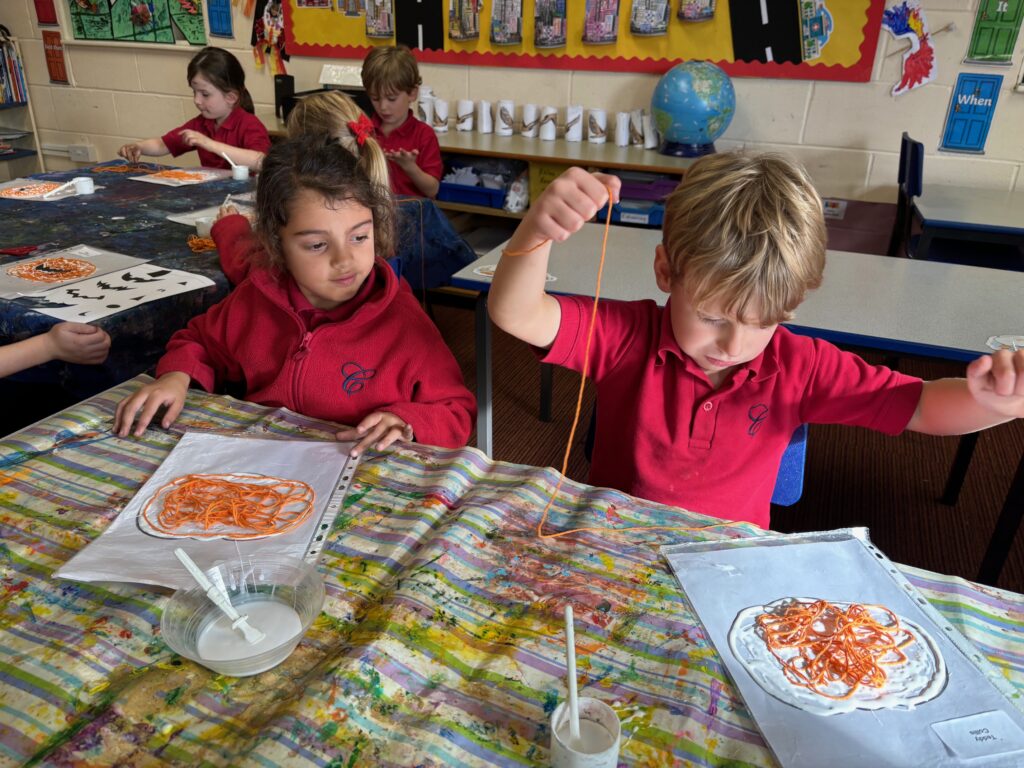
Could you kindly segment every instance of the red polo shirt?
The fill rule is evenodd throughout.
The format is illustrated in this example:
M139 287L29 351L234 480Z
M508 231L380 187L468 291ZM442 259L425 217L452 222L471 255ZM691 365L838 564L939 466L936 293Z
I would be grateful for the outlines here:
M381 131L381 118L374 113L372 120L375 127L375 136L378 142L385 151L410 150L418 150L417 163L418 167L431 176L440 179L443 173L443 163L437 138L432 128L424 122L415 117L410 109L406 120L401 125L385 137ZM404 170L394 162L388 162L391 191L396 195L409 195L423 197L422 192L418 189Z
M164 135L162 139L169 152L175 157L196 149L200 163L204 167L228 169L230 165L221 155L186 145L180 135L181 131L188 129L195 130L219 142L232 146L265 153L269 151L270 141L267 129L257 117L237 106L218 127L216 121L198 116Z
M597 427L590 483L620 489L633 495L730 520L749 521L768 529L771 497L780 461L795 428L803 422L857 425L890 434L901 433L914 413L922 392L922 380L870 364L826 342L778 329L761 355L739 368L715 390L704 373L680 348L672 332L669 309L658 307L653 301L621 302L601 301L591 351L590 375L597 387ZM592 298L557 296L562 312L559 332L544 361L581 371Z

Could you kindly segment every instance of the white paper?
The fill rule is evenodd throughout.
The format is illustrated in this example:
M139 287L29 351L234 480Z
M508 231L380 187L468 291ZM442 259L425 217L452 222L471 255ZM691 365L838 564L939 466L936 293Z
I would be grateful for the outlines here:
M618 112L616 116L615 135L615 142L617 146L624 147L628 146L630 142L630 113L626 112Z
M23 200L35 202L51 203L71 197L80 196L74 185L69 182L60 182L36 179L17 178L13 180L0 183L0 198L16 200ZM22 196L12 197L4 193L8 190L13 191L20 190L27 191L37 189L38 193L28 197ZM54 192L49 197L43 197L50 192ZM93 190L104 188L96 186ZM60 189L65 184L64 188Z
M149 264L143 264L130 269L109 273L100 277L91 277L47 290L23 294L11 300L20 305L61 320L87 323L131 308L137 305L214 285L213 281L204 276Z
M303 559L307 555L330 499L347 491L356 462L347 455L353 444L332 441L278 440L188 432L181 440L103 534L58 570L55 576L81 581L122 581L155 584L175 588L193 586L192 578L172 553L179 546L204 570L219 560L231 560L243 556L258 559L260 554L281 554ZM161 538L143 532L139 524L139 513L150 498L160 487L180 476L192 473L222 474L231 472L263 475L303 481L313 488L317 498L312 514L300 525L290 531L263 538L237 541L221 539Z
M162 175L164 171L151 174L128 177L133 180L175 187L194 185L220 179L230 178L232 174L231 170L223 169L195 168L183 168L179 169L168 169L177 172L186 172L194 177L185 180Z
M54 251L47 251L0 266L0 297L10 299L29 294L33 294L61 286L66 286L106 275L117 270L146 263L147 259L138 258L81 244ZM48 282L15 276L12 272L19 266L38 265L40 269L46 269L45 260L61 258L87 261L95 267L94 271L84 277Z
M442 133L447 132L448 128L449 108L448 101L440 98L433 99L433 109L432 126L435 132Z
M479 133L488 134L493 132L493 126L490 101L482 100L478 103L477 114L477 129Z
M457 131L472 131L474 123L474 102L470 100L462 99L457 101L456 124Z
M995 755L1003 755L1024 750L1024 732L1004 711L992 711L933 724L932 728L954 755L966 759ZM1024 755L1021 755L1019 764L1024 764Z
M605 110L601 109L590 109L588 115L588 123L587 138L588 142L598 144L605 143L607 138L607 114Z
M1004 711L1018 726L1024 726L1024 714L1017 710L984 671L986 663L976 649L970 659L958 644L972 646L928 605L885 557L847 530L789 536L774 536L670 547L662 549L750 712L779 762L786 768L844 768L925 766L932 768L960 765L930 727L934 723L986 711ZM730 651L727 634L738 613L749 606L765 605L784 597L804 597L884 605L896 614L926 628L942 655L948 674L948 684L937 697L912 709L859 710L828 716L812 714L785 703L765 692ZM997 758L981 758L970 765L1006 766Z
M522 112L522 117L521 136L528 138L536 138L538 134L539 116L538 106L536 104L528 103L523 105Z
M205 218L216 218L219 214L221 206L213 206L184 213L168 215L166 218L171 221L191 227L195 227L198 219ZM229 204L234 206L240 214L247 216L251 218L254 214L254 207L240 203L233 195Z
M558 109L552 106L543 106L539 123L539 137L543 140L549 141L555 140L557 133L557 121Z

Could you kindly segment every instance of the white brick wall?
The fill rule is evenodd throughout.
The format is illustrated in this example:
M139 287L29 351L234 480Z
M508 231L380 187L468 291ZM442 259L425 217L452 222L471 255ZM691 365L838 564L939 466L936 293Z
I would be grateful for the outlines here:
M979 0L922 0L926 17L933 32L952 22L954 28L933 38L939 68L935 82L895 99L888 94L899 78L902 43L881 32L872 83L857 83L736 78L737 115L719 143L720 148L744 147L788 152L806 164L823 194L871 200L894 200L899 138L905 129L926 145L925 181L1024 191L1024 94L1012 91L1021 70L1022 42L1018 44L1012 68L978 68L962 65ZM195 114L185 79L185 66L195 49L165 50L68 44L64 53L75 83L74 87L50 85L31 0L2 0L0 20L20 38L41 139L48 143L94 143L101 157L113 157L118 147L130 140L158 135ZM424 80L441 98L504 99L560 106L576 104L616 111L646 106L658 77L649 75L426 64L421 67ZM1004 83L984 157L939 153L937 148L956 74L969 70L1003 73ZM256 69L248 42L252 22L234 9L235 40L210 39L212 43L233 50L246 68L248 85L260 117L273 126L273 81L268 69ZM324 59L293 57L287 66L300 90L315 88ZM50 168L74 167L71 162L50 156L46 159ZM196 162L193 155L182 157L182 163Z

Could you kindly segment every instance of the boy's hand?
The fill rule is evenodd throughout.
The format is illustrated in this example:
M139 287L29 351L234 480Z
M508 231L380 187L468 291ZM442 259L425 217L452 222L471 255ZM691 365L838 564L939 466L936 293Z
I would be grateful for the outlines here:
M121 437L127 436L138 412L137 424L133 434L140 437L160 407L166 406L166 411L160 425L167 430L182 410L190 381L190 377L182 372L172 372L163 375L155 381L142 387L135 393L119 403L115 415L114 432Z
M971 362L967 368L967 383L970 393L979 404L998 414L1016 418L1024 417L1024 350L1013 352L1006 350L1000 350L991 355L981 357Z
M397 416L389 412L379 411L371 414L364 418L356 427L336 432L336 438L340 441L359 440L350 452L351 457L355 458L368 448L372 447L376 450L383 450L399 439L409 441L413 439L413 428Z
M538 241L549 239L555 242L562 242L581 229L584 224L594 217L598 210L608 202L610 188L613 202L617 202L622 182L617 176L599 173L590 173L578 167L572 167L555 179L544 191L535 203L531 205L524 221L524 226L529 226Z
M401 168L406 171L417 166L418 150L414 149L410 150L399 149L401 150L386 150L385 154L388 160L395 162Z
M46 334L52 348L52 358L74 363L92 365L102 363L107 357L111 343L109 335L100 328L88 324L63 322L53 326Z
M118 151L118 155L132 163L138 162L141 156L141 148L139 144L135 143L129 143L122 146Z

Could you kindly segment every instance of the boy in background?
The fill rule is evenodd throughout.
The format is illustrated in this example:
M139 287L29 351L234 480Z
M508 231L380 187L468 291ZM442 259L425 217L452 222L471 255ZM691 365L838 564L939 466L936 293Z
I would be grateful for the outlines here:
M695 163L667 202L662 240L653 258L657 285L670 296L663 309L653 301L600 301L589 359L589 373L597 387L597 429L589 482L713 516L769 527L769 502L782 455L795 428L802 423L835 423L861 426L894 435L906 429L936 435L954 435L980 430L1024 415L1024 352L1001 351L970 362L966 379L921 380L863 360L822 340L799 336L779 326L821 282L825 263L826 235L821 201L804 170L780 156L729 153L706 156ZM545 351L543 361L583 370L593 298L548 295L544 290L551 241L565 241L618 192L619 179L571 168L548 187L519 225L498 265L489 298L490 316L499 327Z
M376 113L372 118L377 140L388 156L392 192L397 195L410 195L434 198L438 191L443 168L439 144L433 129L414 115L410 107L415 104L422 81L415 58L406 46L377 47L370 51L362 66L362 81Z

